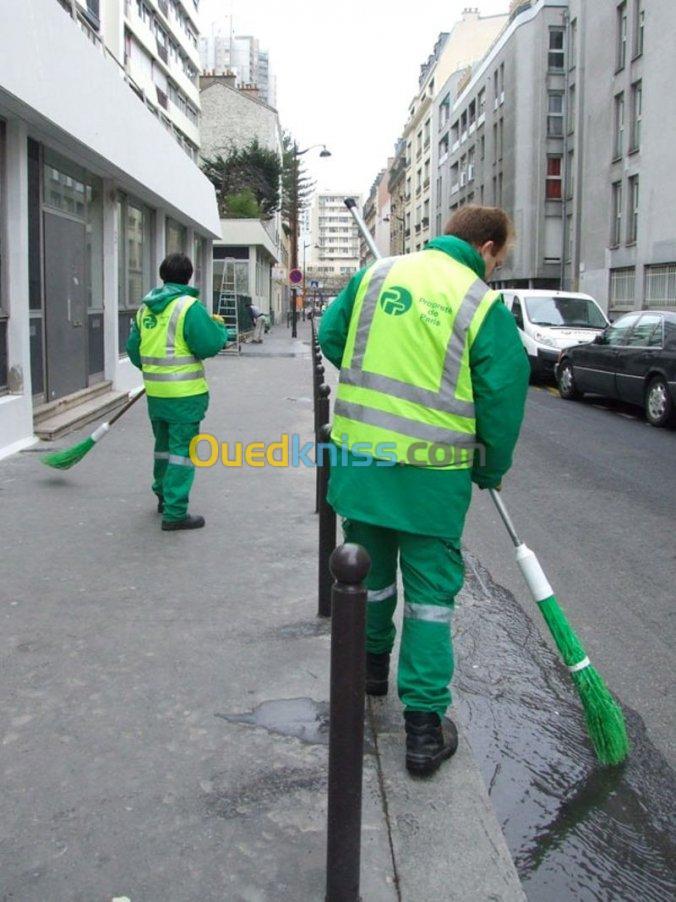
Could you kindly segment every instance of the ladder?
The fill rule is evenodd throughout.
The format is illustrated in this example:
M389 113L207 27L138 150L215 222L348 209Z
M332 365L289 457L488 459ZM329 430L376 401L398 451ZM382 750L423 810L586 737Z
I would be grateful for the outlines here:
M217 313L223 318L229 337L233 332L235 337L229 339L225 347L221 353L239 355L241 350L238 303L238 298L235 285L235 260L225 259L223 263L223 270L217 302Z

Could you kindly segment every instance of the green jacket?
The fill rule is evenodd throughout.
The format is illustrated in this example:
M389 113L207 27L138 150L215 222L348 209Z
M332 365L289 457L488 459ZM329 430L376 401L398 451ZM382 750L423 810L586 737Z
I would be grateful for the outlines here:
M523 417L530 371L514 319L500 300L489 311L471 348L470 359L476 416L476 441L486 446L484 466L475 465L473 470L442 470L404 465L380 466L346 452L332 469L328 497L335 510L344 517L398 530L460 541L471 496L471 482L485 488L497 487L510 467ZM356 294L365 270L360 270L322 316L318 336L323 353L336 367L340 368ZM441 250L468 267L481 279L485 276L485 262L471 245L453 236L442 236L429 241L425 248Z
M184 325L184 333L186 341L193 355L201 359L215 356L224 346L227 339L225 326L213 320L202 303L197 302L191 306L185 316ZM158 419L173 423L198 423L203 419L208 407L209 392L182 398L147 398L150 419ZM166 283L162 286L154 289L142 300L155 314L160 312L172 301L181 296L188 295L198 298L198 290L190 286L170 283ZM134 320L126 346L127 355L137 368L142 369L140 351L140 334Z

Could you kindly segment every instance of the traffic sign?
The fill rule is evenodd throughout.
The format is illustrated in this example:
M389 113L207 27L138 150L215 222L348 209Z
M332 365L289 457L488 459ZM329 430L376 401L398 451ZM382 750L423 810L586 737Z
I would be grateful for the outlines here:
M310 280L310 287L314 289L319 288L319 281L315 279L311 279L313 280Z
M300 285L303 281L303 272L299 268L295 268L290 271L289 276L289 281L292 286L296 286Z

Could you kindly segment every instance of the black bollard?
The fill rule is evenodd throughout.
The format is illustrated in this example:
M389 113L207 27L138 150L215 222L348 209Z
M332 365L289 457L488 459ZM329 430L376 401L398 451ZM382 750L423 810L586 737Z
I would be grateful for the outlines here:
M329 563L332 554L336 546L336 514L328 502L327 497L330 469L330 449L322 446L329 446L331 441L331 427L328 423L320 427L318 434L317 457L317 483L319 522L318 577L318 617L331 617L331 591L332 581Z
M318 513L320 508L320 464L318 453L319 436L321 428L329 422L330 418L330 397L331 389L327 384L323 383L319 385L316 397L315 412L315 449L316 483L315 513Z
M319 399L321 387L324 383L325 367L321 364L315 365L315 379L314 402L314 428L315 436L321 424L319 418Z
M331 571L336 580L332 590L332 622L328 801L327 870L326 902L359 902L364 719L365 665L365 617L367 592L362 583L370 568L370 559L364 548L355 544L343 544L332 553L330 563Z

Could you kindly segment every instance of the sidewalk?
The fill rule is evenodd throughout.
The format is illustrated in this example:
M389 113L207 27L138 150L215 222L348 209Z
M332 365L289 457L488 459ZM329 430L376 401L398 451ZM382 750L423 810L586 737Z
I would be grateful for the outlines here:
M0 899L27 902L88 902L126 897L133 902L250 902L323 900L326 814L326 758L330 625L316 618L316 528L313 472L305 468L211 468L198 471L190 510L206 515L207 529L196 533L161 533L149 486L153 442L142 402L75 469L62 473L40 466L38 448L0 463L3 528L0 576L3 731L0 752L4 791L0 799ZM364 902L525 899L473 757L464 738L456 757L433 780L412 782L404 772L401 709L395 694L370 706L364 776L362 895ZM203 427L220 441L276 441L284 431L311 439L312 419L308 324L299 323L299 339L293 343L285 326L276 327L261 346L244 345L241 357L219 357L207 365L213 402ZM57 444L64 448L82 436L72 434Z

